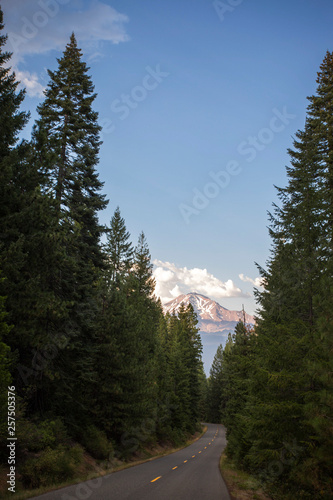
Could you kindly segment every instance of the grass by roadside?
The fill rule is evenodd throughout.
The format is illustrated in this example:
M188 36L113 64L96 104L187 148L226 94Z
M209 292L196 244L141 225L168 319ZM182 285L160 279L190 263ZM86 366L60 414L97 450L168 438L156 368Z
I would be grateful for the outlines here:
M148 446L135 453L128 461L123 461L115 459L108 465L100 461L95 460L85 452L83 459L83 463L78 467L77 472L74 478L65 482L39 488L32 490L21 490L11 494L7 490L5 475L7 471L0 469L0 497L5 499L20 500L24 500L44 493L62 488L68 486L77 484L81 482L102 477L111 473L135 466L171 454L189 446L195 442L203 436L207 430L207 426L202 426L201 432L197 432L193 435L181 446L176 448L168 444L160 445Z
M263 490L258 480L246 472L238 469L232 460L227 457L225 453L223 453L220 460L220 469L224 480L228 488L232 500L272 500Z

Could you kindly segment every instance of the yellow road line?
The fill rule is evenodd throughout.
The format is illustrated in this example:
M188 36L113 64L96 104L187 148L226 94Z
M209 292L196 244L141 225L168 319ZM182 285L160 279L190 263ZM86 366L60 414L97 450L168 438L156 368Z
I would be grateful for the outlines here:
M204 448L205 449L207 449L206 445Z
M194 458L196 456L194 455L191 457Z
M178 468L178 466L175 466L175 467L171 469L174 470Z
M197 452L200 454L201 452L202 451Z
M161 478L163 476L159 476L157 477L150 482L154 482Z

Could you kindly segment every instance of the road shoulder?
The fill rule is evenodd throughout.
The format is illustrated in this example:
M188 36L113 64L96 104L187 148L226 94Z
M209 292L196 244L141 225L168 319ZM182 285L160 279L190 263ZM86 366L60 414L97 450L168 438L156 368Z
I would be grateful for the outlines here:
M220 461L220 471L228 489L232 500L272 500L263 490L258 480L246 472L237 468L233 461L226 456L225 452L223 452Z

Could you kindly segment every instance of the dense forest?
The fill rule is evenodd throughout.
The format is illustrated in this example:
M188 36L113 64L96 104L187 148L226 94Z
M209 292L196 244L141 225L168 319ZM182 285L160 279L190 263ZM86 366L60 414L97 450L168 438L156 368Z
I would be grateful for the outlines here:
M5 51L6 38L3 15L0 9L0 270L0 390L0 456L7 464L7 387L16 394L16 423L18 476L24 487L37 487L71 477L85 450L97 459L109 461L114 457L126 458L148 443L166 441L178 446L199 428L205 379L201 357L202 347L192 306L182 309L177 317L164 316L160 301L153 295L155 286L149 249L143 231L134 247L118 207L112 215L109 228L100 225L98 215L108 204L97 171L101 129L93 104L97 95L73 33L55 71L48 71L49 79L30 140L18 140L29 119L29 114L19 110L25 96L10 68L11 54Z
M279 203L273 205L273 211L269 215L269 231L272 242L271 256L265 269L258 265L263 283L263 291L257 290L258 311L256 328L252 330L242 323L238 324L234 335L230 335L225 347L220 346L216 353L209 380L208 411L210 420L226 424L228 438L227 453L240 466L256 475L269 487L275 498L290 498L333 499L333 262L333 53L327 52L318 72L316 94L310 97L304 129L295 134L293 148L289 150L290 164L287 168L288 183L286 188L277 188Z

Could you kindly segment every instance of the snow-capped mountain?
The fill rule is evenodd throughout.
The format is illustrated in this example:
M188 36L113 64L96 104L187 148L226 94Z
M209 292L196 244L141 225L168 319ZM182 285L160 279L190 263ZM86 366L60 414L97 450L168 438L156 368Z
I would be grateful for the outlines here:
M182 303L186 307L190 302L198 316L199 321L198 326L201 332L212 333L217 332L232 331L240 319L244 319L243 311L232 311L225 308L216 302L203 295L196 293L189 293L185 295L181 295L164 305L164 313L177 314ZM248 324L254 324L254 317L245 313L245 322Z
M203 347L203 360L206 373L208 376L218 345L223 344L224 346L229 332L233 332L239 320L244 320L243 311L233 311L225 308L216 302L203 295L196 293L190 293L185 295L181 295L164 305L164 313L177 314L182 303L186 306L191 303L197 315L199 321L198 324ZM246 324L254 325L255 321L253 316L245 313L245 320Z

